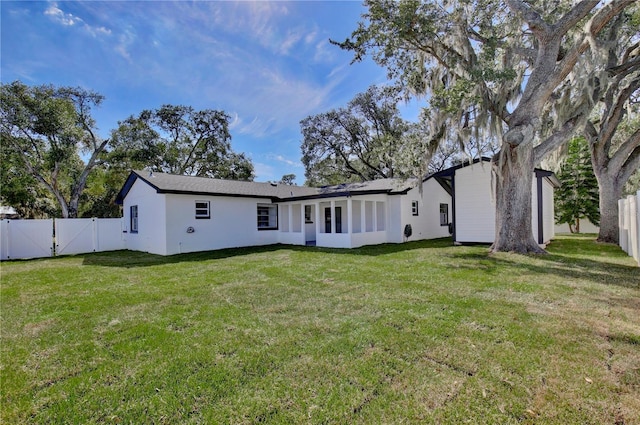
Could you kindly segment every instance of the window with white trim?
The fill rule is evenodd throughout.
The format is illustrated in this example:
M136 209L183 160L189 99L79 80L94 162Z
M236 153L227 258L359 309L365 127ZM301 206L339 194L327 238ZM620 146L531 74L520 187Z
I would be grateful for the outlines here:
M412 201L412 215L414 216L418 216L419 214L418 205L418 201Z
M195 201L195 218L198 219L209 219L210 217L210 201Z
M138 233L138 205L134 205L130 206L130 232L133 233Z
M448 213L448 204L440 204L440 225L442 226L446 226L449 224Z
M257 204L257 226L258 230L273 230L278 229L278 219L277 221L278 212L277 205L269 204Z

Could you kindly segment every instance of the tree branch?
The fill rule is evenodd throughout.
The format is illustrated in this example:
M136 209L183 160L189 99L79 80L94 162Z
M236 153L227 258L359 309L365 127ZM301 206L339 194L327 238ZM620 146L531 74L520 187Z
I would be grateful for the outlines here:
M628 61L630 57L636 57L634 58L640 57L640 41L638 41L627 48L625 51L621 62L624 63Z
M640 69L640 55L629 61L624 61L619 65L608 68L607 70L611 75L616 76L627 75Z
M595 13L585 26L585 36L576 42L572 48L556 66L553 72L547 77L544 90L548 90L555 87L568 76L573 69L579 58L590 46L589 39L599 34L606 25L619 13L625 8L637 0L614 0ZM573 7L580 10L589 6L593 2L584 1ZM593 8L592 6L587 12Z
M640 168L640 147L637 147L632 153L629 157L622 170L620 175L621 181L627 182L632 175Z
M637 155L637 151L640 146L640 129L637 129L616 151L611 157L610 162L609 160L608 168L615 170L624 167L629 160L632 154Z
M30 175L31 175L47 189L58 201L61 207L63 217L67 218L68 214L68 205L66 200L56 187L46 180L41 174L29 160L29 159L20 148L20 147L12 143L15 149L19 154L22 159L26 169Z
M534 164L538 164L549 154L564 143L571 135L578 128L585 123L587 116L586 111L582 111L565 122L562 127L534 148Z
M545 22L541 15L526 4L525 2L517 0L505 0L510 9L514 11L522 17L537 38L546 38L547 34L551 31L551 27Z
M195 142L189 151L189 152L187 156L180 167L180 174L185 174L186 171L189 166L192 166L191 161L196 150L198 146L204 138L200 137L195 141Z
M624 106L634 92L640 88L640 79L633 79L627 87L617 94L615 98L615 102L613 102L614 93L618 88L619 81L612 85L608 91L607 96L613 104L606 105L607 108L604 121L601 127L599 137L601 141L605 143L605 147L608 151L618 126L624 116L626 111Z
M595 7L596 7L599 2L598 0L583 0L568 12L558 21L552 26L552 32L564 35L575 26Z

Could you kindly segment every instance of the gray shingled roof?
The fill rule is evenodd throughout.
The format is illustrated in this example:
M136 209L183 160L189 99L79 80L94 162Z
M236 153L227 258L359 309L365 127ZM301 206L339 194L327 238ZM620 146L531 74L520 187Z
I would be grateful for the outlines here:
M359 183L351 183L317 188L267 183L227 180L189 176L134 170L128 178L117 197L116 202L121 203L136 179L142 179L159 193L193 194L227 196L254 197L269 198L273 200L285 200L293 198L317 198L356 194L373 193L402 193L416 185L417 180L383 179Z
M378 192L397 193L404 192L416 186L419 180L415 179L409 179L405 180L401 179L378 179L372 181L348 183L330 186L324 186L317 189L319 194L339 193L346 192L350 193L367 192Z
M241 196L273 198L281 198L314 195L318 192L316 189L307 187L243 181L216 179L204 177L199 177L169 174L163 173L140 171L132 171L141 179L156 189L159 193L190 193L220 195Z

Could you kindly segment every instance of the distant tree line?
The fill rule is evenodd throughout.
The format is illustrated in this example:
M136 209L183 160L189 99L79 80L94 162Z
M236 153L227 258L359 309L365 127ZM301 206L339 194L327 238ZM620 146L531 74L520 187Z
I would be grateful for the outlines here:
M2 84L0 96L0 177L1 181L0 200L2 204L14 207L20 215L27 218L52 217L70 218L87 216L116 217L120 214L118 206L114 204L115 197L131 169L146 169L162 172L238 180L254 180L254 166L246 154L233 152L229 130L230 116L223 111L207 109L198 111L188 106L164 105L154 110L145 110L120 122L107 138L100 138L91 109L100 106L105 97L97 93L80 88L45 85L31 87L17 81L9 84Z
M402 117L398 105L402 100L400 90L392 86L371 86L366 92L357 94L346 106L307 117L300 122L303 139L301 147L307 185L316 186L356 181L365 181L386 178L401 178L418 177L441 170L462 161L486 155L491 156L497 152L499 147L495 138L471 138L462 144L444 124L436 125L428 110L423 110L417 122L410 122Z

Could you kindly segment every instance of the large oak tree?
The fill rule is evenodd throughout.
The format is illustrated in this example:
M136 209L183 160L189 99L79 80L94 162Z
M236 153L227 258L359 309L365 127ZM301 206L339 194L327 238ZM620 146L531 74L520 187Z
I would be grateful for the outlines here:
M532 178L534 166L549 153L568 140L573 133L583 125L598 96L593 97L594 75L582 80L572 80L572 73L607 25L628 7L634 7L634 0L615 0L605 3L595 0L575 2L542 0L534 3L520 0L490 1L482 0L434 1L404 0L366 0L367 11L351 37L337 45L354 52L354 61L370 54L410 94L426 95L435 120L457 129L461 141L493 135L500 139L502 149L494 158L493 167L496 178L496 234L492 250L525 253L542 253L531 232Z
M328 184L336 184L351 181L366 181L382 178L405 177L407 173L398 160L398 151L409 125L401 116L397 106L399 98L397 90L372 85L366 92L357 94L345 107L310 116L301 121L302 143L302 161L305 167L306 184L313 186Z
M112 139L118 144L109 157L113 166L123 168L148 168L154 171L196 176L240 180L253 180L253 163L242 153L233 152L230 142L229 123L231 117L222 111L207 109L198 111L191 107L179 105L164 105L154 110L145 110L136 116L132 116L119 123L118 128L112 132Z
M600 71L597 86L593 88L595 95L601 96L596 109L587 122L584 133L589 141L593 169L598 181L600 200L600 228L598 238L600 242L618 243L619 236L618 217L618 201L622 196L625 185L634 172L638 172L640 162L640 7L636 7L633 13L620 13L605 32L606 36L594 47L600 50L604 59L604 64L589 64L592 72Z
M91 115L91 109L101 104L103 97L97 93L80 88L66 87L56 87L49 85L30 87L20 82L1 85L0 115L1 134L3 149L10 149L15 160L13 166L23 167L18 174L32 178L48 190L58 203L63 218L77 217L79 200L86 186L90 172L100 163L100 159L110 140L100 138L97 132L96 124ZM87 157L86 162L81 159L81 154ZM3 167L12 165L4 163Z

